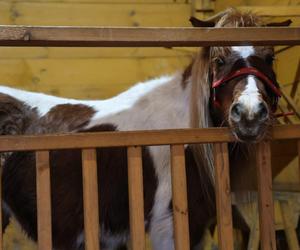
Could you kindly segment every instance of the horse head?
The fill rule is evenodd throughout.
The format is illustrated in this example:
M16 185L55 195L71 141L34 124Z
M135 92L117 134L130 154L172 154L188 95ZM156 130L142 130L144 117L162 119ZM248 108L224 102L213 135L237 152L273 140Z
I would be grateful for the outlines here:
M228 126L237 140L245 142L256 142L264 138L267 133L269 125L274 121L274 113L277 108L278 100L281 96L278 83L273 68L273 64L275 56L273 47L269 46L234 46L230 47L205 47L194 61L193 69L195 73L194 82L201 87L193 87L201 90L202 95L210 96L202 99L207 102L201 104L208 107L210 116L214 126ZM234 9L230 9L206 21L202 21L195 18L191 18L192 24L197 27L241 27L278 26L285 26L290 24L290 20L280 23L264 24L258 16L249 12L247 13L242 13Z

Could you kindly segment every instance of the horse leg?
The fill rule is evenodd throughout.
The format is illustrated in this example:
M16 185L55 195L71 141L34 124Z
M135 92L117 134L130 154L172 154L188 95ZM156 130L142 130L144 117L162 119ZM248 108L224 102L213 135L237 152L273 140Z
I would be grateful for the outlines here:
M150 235L152 246L154 250L158 250L162 249L167 250L174 250L173 228L173 217L171 211L169 211L160 217L154 218L151 222L151 226Z
M11 215L3 206L2 208L2 233L4 234L6 229L10 222L10 219Z
M155 199L150 226L150 237L153 249L158 250L164 249L165 250L174 250L173 227L173 219L172 212L170 208L171 196L171 186L170 182L166 181L159 181L158 188L155 197Z

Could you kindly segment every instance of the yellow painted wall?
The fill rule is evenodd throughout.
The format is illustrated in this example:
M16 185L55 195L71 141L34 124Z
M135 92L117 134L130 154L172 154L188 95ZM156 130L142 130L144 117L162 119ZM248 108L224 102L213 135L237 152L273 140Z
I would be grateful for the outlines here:
M20 48L0 47L0 83L11 86L63 96L75 98L106 98L114 95L124 90L136 82L173 72L180 69L187 65L191 57L191 49L181 48L170 49L166 48ZM193 9L190 1L186 0L52 0L1 0L0 5L0 24L49 25L116 26L156 26L160 27L173 26L189 26L188 19ZM272 20L275 16L280 15L280 20L291 16L295 25L300 25L300 0L217 0L211 2L207 0L195 0L196 8L213 8L216 12L231 6L241 7L245 9L250 8L266 16L266 18ZM276 63L279 79L288 89L296 70L297 60L299 60L300 49L295 47L279 55ZM27 250L34 249L34 245L29 243L20 248L15 248L25 241L21 233L16 234L16 227L10 227L5 237L5 250L20 249ZM282 181L298 182L295 163L283 173L278 180ZM205 14L197 13L198 16L207 16L213 13L204 12ZM299 96L295 99L298 103Z
M134 83L164 74L171 73L182 68L189 62L191 55L189 51L164 48L0 48L0 82L4 84L66 97L81 98L104 98L112 96L126 89ZM20 1L10 1L0 1L0 24L48 25L112 26L189 26L188 18L191 12L191 5L183 0L101 0L88 1L84 0L74 0L56 1L52 0Z

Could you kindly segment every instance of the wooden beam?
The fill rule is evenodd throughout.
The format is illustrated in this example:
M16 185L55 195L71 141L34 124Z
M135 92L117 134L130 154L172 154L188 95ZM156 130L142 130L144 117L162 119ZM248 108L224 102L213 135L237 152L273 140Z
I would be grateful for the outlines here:
M296 72L293 83L292 88L290 94L291 98L294 98L298 88L298 85L300 81L300 58L298 61L298 64Z
M171 145L171 165L172 187L172 192L173 214L174 225L175 245L175 250L183 250L190 249L189 230L188 216L187 193L186 171L185 162L185 156L184 145Z
M262 142L257 145L256 151L257 165L258 193L259 218L260 224L260 228L261 250L276 250L275 229L274 210L272 188L272 180L271 159L271 155L270 142Z
M296 103L294 101L291 96L287 93L286 92L284 89L281 89L282 96L286 101L288 103L288 107L290 107L298 118L300 119L300 113Z
M50 175L49 151L36 151L36 178L37 200L37 215L38 237L38 250L52 250L52 236L51 213L51 198Z
M107 147L134 146L139 146L143 145L148 146L153 145L188 144L226 142L233 142L235 140L228 128L207 128L203 129L180 129L160 130L138 131L109 132L65 134L49 135L34 135L30 136L26 135L20 136L0 136L0 152L13 151L49 150L56 149L76 149ZM281 125L275 126L271 129L271 139L281 140L288 139L300 139L300 125Z
M142 156L142 151L141 147L127 147L128 161L128 183L129 197L130 229L130 234L131 244L132 250L145 250L145 224L144 217L143 182Z
M82 165L83 187L84 213L84 223L85 249L90 250L100 250L99 231L100 231L98 197L98 184L97 161L97 155L95 149L83 149L82 152Z
M240 45L293 45L300 44L300 28L272 27L256 28L252 27L242 28L130 28L125 27L121 28L101 27L79 27L59 26L55 27L35 26L0 26L0 46L65 46L88 47L152 47L193 46L217 46Z
M219 246L220 250L230 250L234 249L233 244L233 229L232 222L231 195L230 186L229 167L229 163L228 148L227 143L215 143L214 146L214 156L216 192L217 217Z

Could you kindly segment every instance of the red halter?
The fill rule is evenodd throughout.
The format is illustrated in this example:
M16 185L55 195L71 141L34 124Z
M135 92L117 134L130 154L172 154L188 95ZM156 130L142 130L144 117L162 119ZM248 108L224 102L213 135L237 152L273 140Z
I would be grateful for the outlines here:
M267 85L272 91L275 94L276 98L272 106L272 107L273 112L275 112L277 108L278 98L282 97L281 96L281 93L279 89L274 83L274 82L269 79L265 74L255 68L251 67L243 67L216 81L212 83L213 95L213 102L216 107L220 107L222 105L216 100L216 96L215 89L221 85L231 80L240 76L247 75L253 75L263 81L263 83Z

